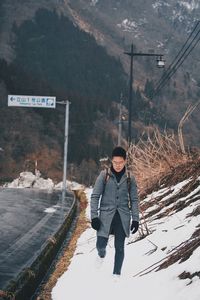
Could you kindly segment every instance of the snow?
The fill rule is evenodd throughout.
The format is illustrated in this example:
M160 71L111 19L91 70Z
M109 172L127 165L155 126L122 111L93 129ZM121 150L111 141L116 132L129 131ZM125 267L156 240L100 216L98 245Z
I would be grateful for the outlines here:
M13 182L4 184L3 188L4 187L13 188L30 188L43 189L52 190L54 186L52 179L45 179L41 178L41 175L39 171L37 171L35 175L31 172L21 172L18 178L16 178Z
M57 211L57 208L60 208L60 206L56 205L45 209L44 212L47 213L53 213Z
M193 12L192 11L199 8L199 0L192 0L188 1L178 1L178 3L182 6L184 6L189 12Z
M131 32L137 30L138 25L137 24L135 21L131 21L128 19L124 19L121 24L117 24L117 26L123 29L123 31L126 31Z
M95 6L98 2L98 0L91 0L91 1L90 5L93 6Z
M34 173L25 171L26 172L21 172L18 178L14 179L12 182L4 184L3 187L12 188L29 188L45 190L49 192L51 192L54 190L62 190L62 181L57 184L54 183L52 179L49 178L45 179L41 177L41 174L39 170L36 170L35 175ZM72 190L77 190L84 189L84 186L76 182L66 180L67 189Z
M152 6L156 11L159 7L170 6L170 4L166 2L162 1L155 1L152 5Z
M153 8L156 9L159 7L160 7L164 4L160 1L154 1L156 2L152 4Z
M187 12L192 12L194 10L199 8L199 0L190 0L188 1L177 1L177 5L176 6L177 8L182 7L186 8L189 11ZM155 1L152 5L152 6L154 9L158 9L160 7L166 7L164 6L170 7L170 3L167 3L167 1L163 1L159 0L160 1Z
M192 212L197 205L200 205L200 200L196 200L187 207L176 213L164 217L158 220L147 219L148 226L152 233L143 239L138 240L139 234L137 233L126 240L125 253L125 257L120 280L115 282L112 275L113 262L114 258L114 248L112 235L109 239L106 258L100 269L97 269L95 263L97 256L95 245L96 239L96 235L94 229L88 228L77 241L77 247L68 269L58 280L52 291L52 300L65 300L66 296L73 297L73 300L80 300L85 299L90 300L107 299L111 297L116 300L127 298L137 298L141 300L151 299L158 300L169 300L169 298L177 300L200 300L200 279L196 276L191 279L179 279L179 275L184 271L193 273L199 271L200 247L198 247L186 261L181 263L178 261L167 268L156 272L160 260L164 260L175 248L183 242L188 240L196 229L200 222L200 216L187 217ZM186 180L170 188L162 188L148 196L144 201L150 201L152 198L163 195L170 190L172 196L180 191L191 179ZM89 218L90 205L89 201L92 189L86 189L88 200L88 204L85 215ZM148 271L152 271L145 275L140 276ZM138 271L143 273L137 275Z
M146 18L141 18L137 21L139 22L132 21L134 20L130 20L127 18L125 19L120 23L116 25L124 31L129 32L138 32L138 27L143 25L147 23L147 22Z
M85 187L82 185L76 182L72 181L66 181L66 182L68 189L75 191L76 190L84 189ZM59 189L61 190L62 188L62 182L59 183L54 186L55 191L56 190L60 190Z

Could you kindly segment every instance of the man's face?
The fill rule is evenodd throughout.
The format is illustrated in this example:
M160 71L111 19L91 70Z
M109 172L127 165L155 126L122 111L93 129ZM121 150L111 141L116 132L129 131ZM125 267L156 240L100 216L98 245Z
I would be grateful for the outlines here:
M123 157L115 156L112 158L112 164L115 171L118 172L122 171L126 163L126 161Z

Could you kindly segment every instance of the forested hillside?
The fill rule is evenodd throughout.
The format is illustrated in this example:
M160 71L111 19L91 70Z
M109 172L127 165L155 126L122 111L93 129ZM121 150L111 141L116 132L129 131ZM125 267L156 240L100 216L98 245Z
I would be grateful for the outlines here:
M112 133L104 128L95 127L95 121L105 118L114 119L116 112L112 113L112 101L119 101L120 94L126 92L126 76L119 61L109 56L103 48L97 45L93 37L77 28L69 19L44 9L39 9L33 20L25 21L20 26L14 25L12 30L14 36L13 47L15 51L15 59L9 65L4 59L0 59L0 103L1 107L0 112L1 123L0 130L0 145L3 150L0 157L1 161L0 173L4 176L12 176L23 167L26 160L38 159L40 168L48 175L59 177L62 170L62 157L64 122L64 107L57 105L57 110L13 108L7 108L7 94L32 95L47 95L56 96L59 101L68 99L71 103L70 108L69 153L69 161L78 165L84 160L90 159L95 160L109 152L113 144Z

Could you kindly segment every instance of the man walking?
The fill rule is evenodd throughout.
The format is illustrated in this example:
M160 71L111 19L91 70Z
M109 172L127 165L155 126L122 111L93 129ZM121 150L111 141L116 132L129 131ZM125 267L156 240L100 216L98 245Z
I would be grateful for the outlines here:
M124 248L125 238L130 236L130 231L133 233L137 232L139 225L139 218L138 199L137 186L134 177L127 177L126 170L126 151L121 147L114 147L112 154L112 164L109 172L101 171L101 172L96 181L94 187L91 197L91 227L97 231L97 239L96 246L99 257L103 259L106 254L106 248L110 233L114 234L115 257L114 262L113 274L119 278L124 258ZM129 185L128 179L130 183Z

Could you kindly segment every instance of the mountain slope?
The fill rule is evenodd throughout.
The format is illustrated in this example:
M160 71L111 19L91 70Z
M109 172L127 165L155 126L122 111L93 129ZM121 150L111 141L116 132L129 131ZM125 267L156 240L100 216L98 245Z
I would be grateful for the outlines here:
M130 49L130 44L134 43L134 51L157 52L165 54L166 63L169 64L187 37L199 15L199 6L198 1L149 1L145 0L137 2L128 0L124 1L57 0L23 1L2 0L0 10L0 86L1 104L0 116L5 124L1 123L0 147L6 150L0 152L1 168L1 175L15 177L25 165L32 164L38 159L40 170L46 175L60 179L62 171L62 157L64 112L58 107L58 116L51 111L47 113L43 110L33 110L7 109L7 95L12 93L56 95L58 100L68 99L72 102L70 118L70 136L69 151L70 169L75 176L87 168L88 163L93 170L97 169L96 163L100 156L109 154L113 144L117 144L117 123L119 112L118 101L123 93L125 121L123 125L123 138L126 138L127 126L128 82L130 63L129 57L123 53ZM150 127L155 124L161 127L177 130L178 123L185 112L189 104L196 102L199 98L199 61L197 47L179 71L159 96L149 100L155 82L160 78L162 71L155 68L156 59L140 58L134 58L134 83L135 91L133 99L133 138L135 142ZM195 110L184 128L185 141L190 145L199 145L200 141L199 130L199 111Z
M137 2L129 0L123 1L109 1L101 0L97 1L81 0L67 1L68 5L78 15L75 19L80 27L84 28L84 24L89 24L87 26L94 35L99 43L104 45L110 53L118 56L122 62L125 70L128 74L130 62L128 57L124 55L124 51L130 50L130 44L133 43L135 52L142 52L146 53L151 52L164 54L166 62L166 67L168 67L178 53L196 24L199 18L200 8L199 1L195 0L181 1L167 0L151 1L145 0ZM199 98L199 78L200 60L198 55L199 51L199 43L197 45L180 68L175 74L166 86L162 89L162 93L153 99L153 105L165 115L166 120L165 126L177 130L178 124L189 105L195 103ZM145 90L145 84L149 79L154 87L163 73L156 69L156 63L154 59L134 57L134 82L135 88L139 87L141 91ZM199 127L198 123L199 111L196 110L187 123L185 133L187 143L191 145L199 145L200 141L198 137ZM137 109L137 105L134 101L133 110ZM96 32L102 33L97 36Z

